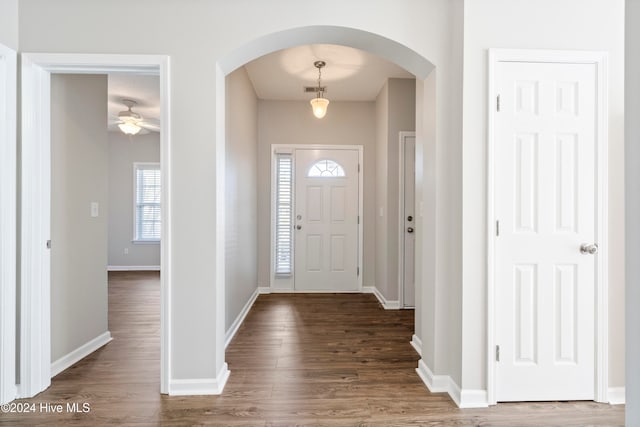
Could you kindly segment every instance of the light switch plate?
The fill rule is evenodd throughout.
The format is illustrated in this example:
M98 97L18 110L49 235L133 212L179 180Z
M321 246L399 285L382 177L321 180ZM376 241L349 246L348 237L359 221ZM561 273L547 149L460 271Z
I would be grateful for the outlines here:
M98 217L99 215L99 206L98 202L91 202L91 217Z

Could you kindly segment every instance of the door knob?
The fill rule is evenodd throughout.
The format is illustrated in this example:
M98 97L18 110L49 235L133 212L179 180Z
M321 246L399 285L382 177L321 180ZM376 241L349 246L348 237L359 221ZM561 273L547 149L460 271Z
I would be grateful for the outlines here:
M598 251L598 245L594 243L595 244L586 244L586 243L581 245L580 250L581 253L586 255L587 254L593 255L597 253Z
M408 233L412 233L414 232L414 228L412 227L408 227L407 230Z
M302 226L301 225L297 225L296 228L297 230L301 230L302 228Z
M413 222L413 216L410 215L407 217L407 221L411 222L412 220Z

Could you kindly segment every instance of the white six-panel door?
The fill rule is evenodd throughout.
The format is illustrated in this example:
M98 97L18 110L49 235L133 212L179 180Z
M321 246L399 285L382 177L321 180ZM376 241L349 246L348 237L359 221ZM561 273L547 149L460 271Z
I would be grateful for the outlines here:
M359 192L358 150L336 149L295 149L295 207L294 216L295 238L295 291L326 291L339 292L359 290L358 271L358 228Z
M495 342L499 346L496 365L496 401L565 400L593 400L595 396L595 305L596 254L582 254L581 245L595 245L596 227L596 65L590 64L499 62L496 71L496 83L499 96L499 110L495 116L495 202L496 228L494 265L495 273Z

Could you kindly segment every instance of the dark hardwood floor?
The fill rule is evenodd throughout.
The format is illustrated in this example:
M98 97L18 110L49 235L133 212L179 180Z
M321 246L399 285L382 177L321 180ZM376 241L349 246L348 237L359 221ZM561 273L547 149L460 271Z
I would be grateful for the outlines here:
M349 294L261 295L227 350L227 360L232 373L223 394L219 396L173 397L159 395L159 277L157 273L109 273L109 327L114 338L112 342L54 378L50 388L34 398L16 401L38 405L35 413L0 413L0 426L61 425L93 426L104 425L157 425L286 426L290 425L363 426L390 426L413 425L436 426L611 426L624 424L624 407L589 402L500 404L487 409L461 410L443 393L430 394L415 372L418 357L409 343L413 329L413 311L383 311L373 295ZM90 412L53 414L40 412L39 403L64 404L76 402L90 404Z

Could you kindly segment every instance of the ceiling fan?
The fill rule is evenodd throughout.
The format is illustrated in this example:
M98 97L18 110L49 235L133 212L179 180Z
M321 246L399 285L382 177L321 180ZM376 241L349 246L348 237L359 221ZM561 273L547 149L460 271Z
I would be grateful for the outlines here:
M127 110L121 111L118 113L118 117L110 122L110 128L114 128L116 126L124 133L128 135L147 134L151 131L156 132L160 132L160 127L157 120L149 119L145 119L138 113L132 110L137 104L136 101L129 99L122 99L122 103L127 107Z

